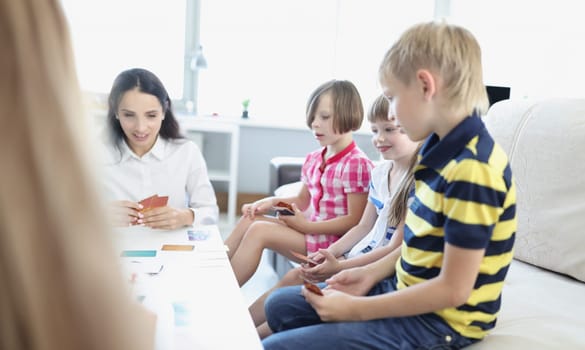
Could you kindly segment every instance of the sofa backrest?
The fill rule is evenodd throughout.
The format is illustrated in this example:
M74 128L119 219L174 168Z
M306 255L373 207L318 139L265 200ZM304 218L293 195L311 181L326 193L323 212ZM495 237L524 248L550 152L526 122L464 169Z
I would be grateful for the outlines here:
M497 103L491 107L484 119L487 127L494 138L509 155L517 189L517 203L518 225L515 247L515 258L550 270L569 275L585 282L585 99L555 99L536 102L521 100L508 100Z

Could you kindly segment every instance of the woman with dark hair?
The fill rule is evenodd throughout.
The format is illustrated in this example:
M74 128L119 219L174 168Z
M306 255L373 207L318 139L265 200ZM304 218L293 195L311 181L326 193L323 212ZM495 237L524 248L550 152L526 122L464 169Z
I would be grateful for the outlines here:
M179 125L172 111L171 100L161 81L152 73L144 69L134 68L122 72L115 78L108 100L109 108L107 116L108 150L106 158L105 185L109 198L113 200L113 218L115 226L140 225L162 229L175 229L183 226L200 223L207 224L217 222L218 210L215 194L208 177L206 163L198 147L191 141L184 138L180 133ZM139 201L155 194L168 197L168 205L145 211Z

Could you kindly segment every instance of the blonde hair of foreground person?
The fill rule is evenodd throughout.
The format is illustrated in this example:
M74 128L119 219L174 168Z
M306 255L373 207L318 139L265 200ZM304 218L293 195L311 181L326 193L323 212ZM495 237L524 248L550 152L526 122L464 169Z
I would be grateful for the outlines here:
M131 300L110 241L110 234L89 167L92 159L82 146L88 134L83 124L85 118L81 105L81 95L75 74L68 29L58 0L0 0L0 123L0 160L2 169L0 177L0 349L145 349L152 347L154 330L144 332L152 323Z

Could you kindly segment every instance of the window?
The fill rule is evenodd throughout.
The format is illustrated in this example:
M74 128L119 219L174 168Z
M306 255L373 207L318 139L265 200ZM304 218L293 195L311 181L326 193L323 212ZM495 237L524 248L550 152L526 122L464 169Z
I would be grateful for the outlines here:
M518 0L514 1L498 0L451 0L451 12L449 21L466 27L476 36L482 48L484 79L487 85L511 86L511 98L527 98L534 99L558 97L585 97L582 87L582 75L579 68L585 60L585 52L580 44L585 36L585 26L581 24L581 12L576 7L576 3L570 0L542 1Z
M385 52L404 30L413 23L431 20L433 16L433 2L426 0L406 1L370 0L366 1L350 0L306 0L284 1L256 0L239 1L223 0L209 0L201 2L201 40L209 68L199 72L199 110L200 114L241 115L241 100L250 99L250 114L252 118L272 123L277 119L286 123L304 125L305 107L308 96L318 85L330 79L347 79L356 84L366 108L380 92L377 75L378 66Z
M571 97L583 97L578 74L573 73L585 58L585 54L577 44L585 34L585 26L580 26L579 12L570 0L536 2L527 0L510 1L500 0L420 0L408 1L386 0L306 0L284 1L258 0L235 1L231 0L103 0L98 2L70 0L62 0L71 28L79 76L83 90L107 94L115 76L124 69L140 66L151 70L160 77L177 103L174 107L181 109L189 101L193 101L198 114L238 117L242 111L242 101L250 99L250 117L261 122L289 125L304 125L306 98L316 86L329 79L349 79L357 85L366 108L379 92L377 69L383 54L405 29L415 23L445 16L451 22L466 26L479 40L483 53L484 79L487 85L510 86L512 98ZM200 42L208 64L206 69L191 70L190 63Z
M172 97L177 100L195 100L198 114L241 115L243 100L250 99L250 114L252 118L272 123L279 120L285 124L304 124L306 98L316 86L329 79L348 79L355 83L362 95L364 106L368 105L379 92L377 77L377 67L384 53L401 32L414 22L432 19L433 3L426 0L408 1L369 0L365 2L354 0L303 0L289 1L251 0L243 1L221 0L197 0L175 1L153 0L105 0L98 2L62 0L71 27L77 66L82 88L89 92L108 93L115 76L124 69L132 67L144 67L156 73L167 87ZM185 41L196 47L201 43L208 65L207 69L191 71L185 63L189 60ZM195 38L185 38L185 32Z
M79 80L84 91L108 94L114 79L121 71L138 66L153 71L163 81L173 99L181 99L183 95L183 83L185 48L185 1L145 0L105 0L95 1L61 0L70 27Z

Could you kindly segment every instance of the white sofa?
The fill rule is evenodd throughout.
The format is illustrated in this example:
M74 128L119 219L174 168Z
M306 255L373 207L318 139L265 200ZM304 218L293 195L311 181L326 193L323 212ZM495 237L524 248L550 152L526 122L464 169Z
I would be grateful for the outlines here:
M503 289L502 306L495 329L482 341L470 346L469 350L520 349L585 349L585 99L559 99L537 102L522 100L507 100L499 102L492 106L484 120L495 140L502 146L509 156L517 188L517 203L518 225L515 247L515 258L511 266ZM288 259L278 256L275 264L280 275L291 266ZM278 187L278 193L298 190L297 183Z
M518 230L516 238L514 259L504 286L502 308L495 328L487 338L468 348L473 350L494 349L585 349L585 99L557 99L537 102L506 100L492 106L484 120L493 137L508 152L517 187Z

